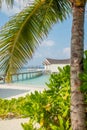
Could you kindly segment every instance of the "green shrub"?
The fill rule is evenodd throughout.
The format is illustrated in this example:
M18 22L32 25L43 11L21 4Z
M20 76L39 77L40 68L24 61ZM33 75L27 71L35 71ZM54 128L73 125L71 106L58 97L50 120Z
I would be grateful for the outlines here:
M84 73L82 74L80 74L80 79L82 80L82 84L80 88L81 88L81 91L87 94L87 51L85 51L84 54L85 54L84 61Z
M70 117L70 66L67 66L62 69L58 67L59 73L55 73L51 75L49 81L49 85L47 82L47 85L49 89L42 92L43 93L36 92L26 96L25 98L23 97L17 98L19 99L6 100L0 99L0 116L1 118L5 118L8 114L10 112L14 113L16 117L17 116L21 115L24 117L30 117L30 119L28 123L22 124L24 130L71 130ZM85 51L84 66L84 73L80 75L80 78L83 82L81 87L81 91L84 92L85 98L85 102L87 105L87 51Z
M80 74L79 76L82 81L82 84L80 88L81 90L84 94L85 101L86 107L86 116L87 114L87 49L84 53L85 57L84 55L84 73Z
M25 98L23 97L17 98L19 99L6 100L0 99L0 116L1 118L5 118L8 114L10 112L14 113L16 117L22 115L22 117L30 117L30 119L28 123L22 124L24 130L71 130L70 117L70 66L65 66L63 69L59 68L58 67L59 73L55 73L50 76L49 83L47 83L47 85L49 89L42 92L43 93L36 92L26 96ZM87 105L87 51L85 51L84 66L84 73L80 75L80 78L83 82L81 87L81 91L84 92L85 98L85 102Z
M46 85L49 87L49 90L47 90L41 93L36 92L27 97L28 100L26 102L23 107L23 109L30 118L30 119L29 123L25 124L22 124L24 130L28 130L29 129L34 130L38 129L39 130L67 130L71 129L70 126L70 68L71 67L67 66L63 68L64 69L58 68L60 73L56 74L52 74L50 78L50 83ZM36 127L35 129L35 123L39 125L36 126L40 126L38 128Z
M15 119L16 116L17 118L20 117L26 117L25 113L22 111L22 107L25 102L26 97L21 97L17 99L14 98L10 100L2 99L0 99L0 118L5 119L3 118L8 118L8 115L13 114Z

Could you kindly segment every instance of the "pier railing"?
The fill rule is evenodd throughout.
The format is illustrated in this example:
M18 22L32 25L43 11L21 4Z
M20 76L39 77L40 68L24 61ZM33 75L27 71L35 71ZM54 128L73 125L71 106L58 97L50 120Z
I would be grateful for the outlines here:
M33 78L40 76L45 72L42 70L35 70L37 71L33 70L32 71L22 72L11 74L11 82L21 81ZM0 81L5 83L5 80L6 76L4 75L0 75Z

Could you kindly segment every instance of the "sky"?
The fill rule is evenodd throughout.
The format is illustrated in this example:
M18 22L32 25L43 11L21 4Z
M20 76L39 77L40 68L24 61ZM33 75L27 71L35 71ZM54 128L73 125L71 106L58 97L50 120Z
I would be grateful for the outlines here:
M47 58L62 59L70 58L70 50L71 34L72 22L72 18L70 17L68 17L67 20L63 21L62 23L58 23L54 25L53 26L47 37L41 42L41 44L36 50L33 56L33 58L26 63L26 66L42 66L43 61ZM10 18L13 15L23 9L24 5L25 6L28 0L24 0L27 1L24 3L23 4L23 0L20 0L20 4L19 5L19 0L15 0L14 6L13 9L10 9L6 7L5 3L3 3L2 8L0 11L0 27L4 25ZM85 28L84 45L84 49L87 49L87 14L85 14ZM31 0L30 0L31 2L33 1Z

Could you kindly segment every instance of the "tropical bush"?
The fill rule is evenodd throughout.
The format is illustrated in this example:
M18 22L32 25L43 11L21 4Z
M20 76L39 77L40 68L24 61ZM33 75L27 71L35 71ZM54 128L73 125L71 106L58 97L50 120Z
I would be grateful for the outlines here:
M35 93L35 95L32 95L33 101L34 99L34 105L32 102L31 108L34 108L31 110L28 102L26 103L24 108L25 108L29 115L30 119L29 123L23 124L22 125L24 129L25 130L60 130L69 130L71 129L70 118L70 66L67 66L62 69L58 67L59 73L55 74L52 74L50 78L50 83L46 85L50 88L49 89L48 91L44 91L40 96L38 94L40 93ZM84 73L80 75L79 76L82 81L82 86L80 88L81 90L84 94L85 100L85 104L87 104L87 51L85 51L84 54L85 54L84 61ZM37 99L37 100L35 99L36 97ZM27 109L26 107L27 105ZM36 95L38 96L35 96Z
M30 118L28 123L22 124L24 130L71 130L70 117L70 66L65 66L63 69L59 68L58 69L59 73L54 73L50 76L49 83L47 83L47 85L49 89L42 92L42 93L35 91L35 93L31 93L30 95L26 95L26 97L21 97L17 99L7 100L0 99L0 116L1 118L5 118L8 117L8 113L13 113L14 115L14 117L28 117ZM87 104L87 65L87 51L85 51L84 66L84 73L80 75L80 78L83 82L81 87L81 91L84 92L85 98L85 104Z
M85 54L84 61L84 73L80 75L80 79L82 80L82 84L80 88L81 90L84 94L85 101L86 115L86 119L87 117L87 50L83 53Z
M37 130L35 129L42 130L68 130L72 129L70 127L70 68L71 67L67 66L63 68L64 69L58 68L60 73L56 74L52 74L50 78L50 83L46 85L49 87L49 90L47 90L42 93L35 92L35 93L27 97L28 100L26 102L23 107L23 109L30 118L30 119L29 123L23 124L22 125L24 129L25 130Z
M21 97L17 99L7 100L0 99L0 117L2 118L7 118L9 113L13 113L13 116L16 117L30 117L30 119L28 123L22 125L25 130L33 130L37 128L38 126L38 130L61 130L69 130L70 128L70 90L70 68L71 67L67 66L63 68L64 69L58 68L60 73L56 74L52 74L49 80L50 81L47 85L49 89L44 91L41 93L37 92L29 94L31 95L26 95L26 97Z
M17 99L14 98L10 100L2 99L0 99L0 118L4 119L5 118L14 118L18 117L16 118L20 117L24 117L21 107L25 101L25 98L21 97Z
M84 54L85 54L84 63L84 73L80 75L80 78L83 82L81 88L82 92L86 92L87 94L87 51L85 51Z

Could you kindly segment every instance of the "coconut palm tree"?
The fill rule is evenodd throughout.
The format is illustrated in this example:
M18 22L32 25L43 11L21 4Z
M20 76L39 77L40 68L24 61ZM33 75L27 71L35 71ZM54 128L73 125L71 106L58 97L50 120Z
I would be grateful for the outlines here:
M45 35L47 35L49 30L51 29L52 25L58 21L63 21L66 17L69 12L70 12L69 5L70 5L68 1L63 0L61 4L61 0L58 2L59 1L48 0L48 1L46 4L44 0L36 0L31 6L27 7L21 12L12 18L2 29L0 34L1 38L1 41L0 48L2 48L0 56L1 56L1 64L0 68L4 69L5 73L7 77L7 81L9 81L9 75L14 72L15 72L23 66L23 64L28 60L26 59L31 59L34 52L36 48L40 43L41 39L43 39ZM63 4L64 6L61 5ZM19 55L19 59L18 57Z
M68 14L72 11L73 18L72 27L71 48L71 121L72 129L75 130L86 130L85 115L84 99L83 94L80 90L81 80L80 82L79 75L81 73L83 73L83 60L84 40L84 18L85 10L86 0L36 0L31 6L27 7L21 12L15 16L4 26L0 32L0 41L1 39L0 46L0 61L1 61L0 65L0 69L3 70L3 67L7 78L5 79L9 82L11 73L16 72L27 60L28 59L32 58L32 56L35 50L40 43L40 41L44 39L44 36L46 36L51 28L53 24L62 21L67 18Z
M71 48L71 121L73 130L84 130L86 129L85 122L85 109L83 99L84 101L83 95L80 90L81 82L79 78L79 74L82 73L83 73L83 59L84 43L84 18L85 10L86 0L74 0L70 1L72 2L72 12L73 16L72 29Z

